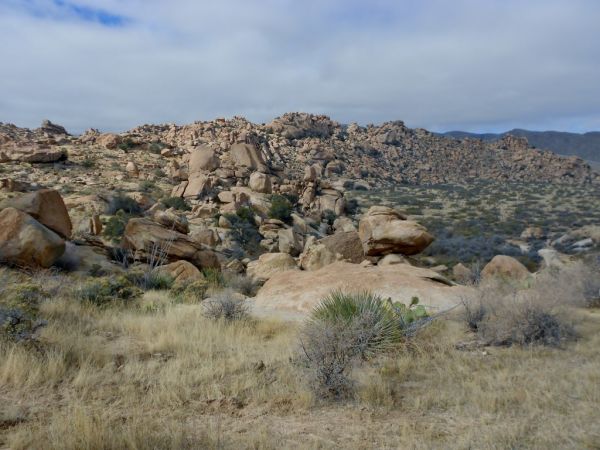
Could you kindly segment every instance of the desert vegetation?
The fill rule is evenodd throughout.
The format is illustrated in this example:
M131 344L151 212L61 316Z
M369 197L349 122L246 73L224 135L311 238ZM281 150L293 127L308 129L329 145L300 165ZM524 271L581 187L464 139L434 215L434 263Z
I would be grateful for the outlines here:
M595 413L600 399L598 391L600 316L594 305L597 285L589 266L582 263L564 271L521 283L497 280L476 287L463 306L431 319L414 298L411 304L401 304L367 292L331 292L305 321L297 323L255 318L239 291L253 289L238 276L209 272L198 296L183 296L180 288L143 291L125 277L115 280L46 271L27 273L10 269L2 269L0 368L0 442L11 448L287 448L382 447L431 448L536 447L589 448L600 440Z
M466 184L449 184L410 186L397 186L392 189L369 191L354 191L350 197L359 203L358 213L365 212L372 204L384 204L394 207L423 224L436 236L436 241L423 253L422 257L433 257L436 262L452 266L458 262L486 264L494 255L503 254L514 256L531 269L538 269L541 258L536 252L550 242L556 241L555 248L570 255L585 250L575 244L583 238L572 231L595 226L600 222L600 188L596 185L569 186L544 183L521 183L511 182L501 183L479 181ZM538 227L542 233L524 240L520 235L529 227Z

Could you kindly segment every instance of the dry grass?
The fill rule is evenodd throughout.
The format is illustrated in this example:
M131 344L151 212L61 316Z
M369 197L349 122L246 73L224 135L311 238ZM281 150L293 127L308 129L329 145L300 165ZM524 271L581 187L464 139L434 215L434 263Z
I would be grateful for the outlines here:
M560 349L512 347L459 351L454 345L469 336L458 317L437 322L401 353L387 355L353 369L352 377L357 381L356 399L332 405L314 397L298 369L290 360L297 348L297 327L275 322L214 322L203 317L200 305L175 305L166 293L149 292L133 306L101 309L60 296L41 305L41 314L50 323L42 332L45 355L15 344L0 345L0 444L14 449L191 448L598 448L600 440L597 412L600 401L600 311L577 309L579 340Z

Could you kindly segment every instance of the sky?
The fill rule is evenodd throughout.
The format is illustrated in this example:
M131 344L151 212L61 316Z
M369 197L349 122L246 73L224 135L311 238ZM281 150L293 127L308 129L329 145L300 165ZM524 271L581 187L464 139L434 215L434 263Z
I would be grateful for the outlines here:
M33 128L47 118L77 134L91 127L106 131L123 131L144 123L184 123L238 115L260 124L291 110L325 114L342 123L368 124L401 119L409 126L438 131L502 132L515 127L532 129L582 132L600 129L600 0L143 0L0 0L0 121Z

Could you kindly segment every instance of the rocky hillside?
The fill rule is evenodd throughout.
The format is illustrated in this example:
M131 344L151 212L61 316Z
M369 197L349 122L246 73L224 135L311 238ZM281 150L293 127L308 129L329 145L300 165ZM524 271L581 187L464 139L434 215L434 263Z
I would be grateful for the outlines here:
M451 131L442 135L459 139L472 138L487 141L497 141L508 135L523 137L527 139L529 143L537 148L550 150L560 155L571 156L577 156L589 161L600 163L600 132L590 132L581 134L577 133L550 131L533 131L521 129L514 129L504 133L487 133L481 134L458 131Z
M0 125L0 158L33 162L42 162L61 158L63 150L59 147L69 144L73 146L92 145L108 148L160 150L172 167L178 164L185 170L188 152L204 144L215 151L215 157L223 161L230 159L229 148L240 143L255 147L271 172L281 179L302 177L307 166L312 166L323 177L344 182L357 181L365 187L380 186L393 183L429 183L462 182L471 179L572 182L591 182L597 177L585 162L575 157L563 158L551 153L531 148L525 139L508 136L493 142L483 142L473 139L458 140L441 137L422 129L409 129L401 122L390 122L377 126L342 125L325 116L318 116L301 113L288 113L268 124L258 125L237 117L231 120L220 119L181 126L171 125L144 125L118 135L100 133L96 130L89 130L78 138L68 136L62 127L46 122L37 130L20 129L12 125ZM220 169L216 173L219 178L227 178L227 173Z

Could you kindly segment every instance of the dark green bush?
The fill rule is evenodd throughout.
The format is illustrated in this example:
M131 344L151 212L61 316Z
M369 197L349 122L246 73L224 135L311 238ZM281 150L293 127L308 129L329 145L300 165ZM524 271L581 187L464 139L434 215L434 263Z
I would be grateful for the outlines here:
M163 148L165 148L165 144L159 141L154 141L156 142L151 142L148 146L148 150L152 153L156 154L160 154L160 153Z
M181 197L169 197L161 200L161 203L167 208L174 208L181 211L191 211L191 206Z
M125 138L118 146L119 149L125 152L127 152L132 149L135 145L135 143L129 138Z
M172 288L174 284L174 278L169 274L155 270L147 270L145 271L134 271L128 272L125 276L131 283L143 290L168 290Z
M271 195L271 206L269 210L269 217L275 219L281 220L287 222L290 220L293 207L290 201L284 196L277 194Z
M252 221L247 220L247 214L242 212L242 217L237 214L228 213L223 215L231 225L231 232L233 239L243 247L247 251L251 253L256 253L259 248L259 243L262 238L255 226L252 218Z
M141 206L137 201L126 195L121 193L119 193L112 197L106 209L106 214L113 215L117 213L118 211L122 211L127 214L133 215L137 215L142 214L143 210Z
M102 233L106 238L111 240L114 243L119 243L122 238L127 224L130 216L120 211L114 216L110 217L104 226Z

